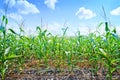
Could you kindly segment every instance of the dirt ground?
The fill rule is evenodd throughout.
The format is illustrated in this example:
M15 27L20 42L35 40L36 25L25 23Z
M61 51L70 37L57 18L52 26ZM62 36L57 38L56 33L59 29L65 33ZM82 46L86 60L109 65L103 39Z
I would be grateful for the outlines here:
M65 69L61 70L57 69L53 69L47 68L49 69L45 69L39 68L41 69L30 68L32 69L26 69L22 72L18 73L19 72L15 73L10 73L6 75L6 79L4 80L107 80L106 75L108 74L104 71L106 70L100 70L95 74L93 74L93 71L95 71L90 69L84 68L79 69L67 70ZM118 72L114 72L116 73L113 73L113 80L120 80L120 74Z
M52 61L48 62L49 63L49 67L44 66L44 62L43 61L33 60L32 61L28 61L22 66L25 67L21 70L16 70L19 68L14 68L18 65L16 64L12 65L13 68L8 69L8 70L5 76L5 80L110 80L110 79L106 77L108 72L106 68L105 70L104 67L100 67L102 65L97 65L95 66L99 66L99 69L97 71L93 68L90 67L91 63L84 61L85 62L75 63L77 64L75 65L80 67L76 67L72 68L73 67L67 68L69 67L65 64L62 64L58 66L61 68L56 68L55 65L56 67L56 62ZM118 71L116 70L112 75L112 80L120 80L120 71ZM1 80L1 76L0 79Z

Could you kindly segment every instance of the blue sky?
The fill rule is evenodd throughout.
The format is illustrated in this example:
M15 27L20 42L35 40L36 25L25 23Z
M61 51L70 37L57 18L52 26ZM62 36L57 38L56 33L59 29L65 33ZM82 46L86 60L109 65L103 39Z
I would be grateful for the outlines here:
M119 23L120 15L120 0L0 0L0 18L4 13L4 9L7 3L9 2L9 6L7 14L9 21L8 27L12 28L17 31L19 30L19 28L18 24L20 24L24 21L24 28L26 32L27 33L31 32L29 33L31 34L35 33L36 26L41 26L41 18L42 20L42 28L44 29L48 29L48 31L54 34L61 34L62 32L62 30L60 29L67 27L68 25L68 35L74 35L76 31L80 31L82 35L83 34L87 34L96 30L96 28L99 24L100 22L104 22L105 20L103 16L104 16L102 8L103 5L107 16L107 20L110 21L112 26L116 26L116 27L119 33L120 29L120 21ZM103 27L102 30L100 31L103 31Z

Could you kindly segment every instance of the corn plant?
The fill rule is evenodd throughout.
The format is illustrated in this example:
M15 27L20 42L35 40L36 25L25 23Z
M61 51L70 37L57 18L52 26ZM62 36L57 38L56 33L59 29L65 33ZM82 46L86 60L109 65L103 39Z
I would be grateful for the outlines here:
M112 58L110 57L108 53L107 53L102 49L100 47L99 51L100 49L101 53L98 53L103 59L104 57L106 61L104 61L108 68L108 75L106 76L108 80L112 80L112 73L118 68L116 67L112 67L115 65L120 61L120 59L116 58L118 59Z
M7 48L6 39L7 41L6 33L7 35L6 31L6 27L8 23L8 21L7 17L3 15L2 18L2 22L0 27L0 31L3 33L2 44L1 43L2 47L2 52L0 54L0 63L1 63L0 67L1 77L2 75L2 80L4 80L6 71L8 68L9 63L8 62L9 60L14 59L22 56L19 55L19 56L12 53L9 53L11 47L9 45Z

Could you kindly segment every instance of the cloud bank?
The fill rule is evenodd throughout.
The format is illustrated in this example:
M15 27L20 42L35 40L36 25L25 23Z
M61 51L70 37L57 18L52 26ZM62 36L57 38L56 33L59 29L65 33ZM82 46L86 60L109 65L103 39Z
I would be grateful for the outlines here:
M120 7L119 7L115 9L110 12L111 15L120 15Z
M79 19L90 19L96 16L96 14L89 9L87 9L83 7L79 8L79 10L75 13L76 17L77 15Z
M55 5L57 2L57 0L45 0L44 3L46 6L47 4L47 7L53 10L55 10Z

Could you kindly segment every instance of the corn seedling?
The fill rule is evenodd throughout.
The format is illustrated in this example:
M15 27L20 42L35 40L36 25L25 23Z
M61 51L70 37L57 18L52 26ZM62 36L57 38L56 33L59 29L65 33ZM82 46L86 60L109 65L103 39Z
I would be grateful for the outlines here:
M113 65L118 64L116 63L120 61L120 59L118 59L110 58L108 53L104 52L104 50L102 49L98 49L102 52L101 53L97 53L103 58L105 58L106 61L105 62L106 66L107 64L108 69L108 73L107 78L108 80L112 80L112 74L117 68L111 66L115 66Z

